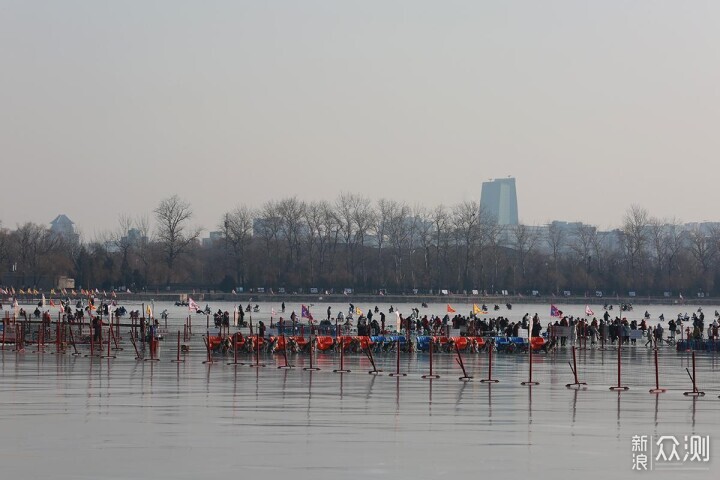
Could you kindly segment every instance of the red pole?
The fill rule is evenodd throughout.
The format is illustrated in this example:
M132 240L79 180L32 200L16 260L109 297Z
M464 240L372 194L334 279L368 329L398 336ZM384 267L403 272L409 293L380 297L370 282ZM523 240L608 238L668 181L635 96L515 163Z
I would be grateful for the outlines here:
M287 356L287 352L286 347L287 346L286 341L284 334L285 333L281 333L281 338L283 345L283 356L285 361L285 365L281 365L276 368L281 369L289 369L294 367L295 366L289 364Z
M532 359L533 354L532 343L532 337L530 329L532 327L528 327L529 332L530 334L528 338L529 362L529 379L525 382L521 382L522 385L529 386L537 385L540 383L533 380L532 374L533 372L532 368L533 364ZM573 344L573 352L574 354L575 348Z
M489 375L487 379L481 379L480 382L483 383L497 383L500 381L492 378L492 353L494 346L494 342L493 340L489 346L488 345L489 363Z
M108 359L112 358L116 358L116 356L115 355L111 355L111 338L113 335L112 331L112 327L111 323L108 327L108 335L107 344L108 342L107 354L102 358L108 358Z
M93 357L94 355L94 335L91 326L90 331L90 354L88 355L84 355L87 357Z
M177 336L177 354L176 358L177 359L170 361L174 363L178 363L185 362L183 361L185 360L180 358L180 332L178 329Z
M130 339L136 353L136 355L135 359L137 360L141 360L142 358L140 355L140 353L137 348L137 343L136 345L135 337L136 333L132 331L131 330Z
M405 373L401 373L400 370L400 345L399 336L396 342L397 357L396 364L396 372L388 374L392 377L398 376L396 377L403 376L407 376L407 374Z
M618 356L617 362L618 372L618 382L617 386L610 387L610 390L617 391L624 391L629 389L629 387L621 385L621 356L622 336L622 326L621 324L618 340L618 350L617 348Z
M315 347L314 340L315 340L311 335L309 349L310 347L310 366L308 367L304 367L303 370L306 371L317 371L321 369L313 366L313 351Z
M434 339L430 339L432 340L429 343L429 374L421 376L423 377L421 378L428 379L434 379L439 378L439 375L433 374L433 349ZM399 347L398 345L398 349L399 351Z
M339 339L340 343L340 369L336 369L332 372L339 373L348 373L351 371L349 370L344 368L344 354L345 344L344 337L340 337Z
M467 375L459 348L456 342L455 347L455 348L457 355L457 356L456 360L463 372L463 376L458 378L461 381L468 381L472 379L473 377Z
M214 362L211 355L210 344L209 330L206 331L206 336L204 339L206 344L207 356L207 360L202 363L204 364L213 364Z
M255 337L256 345L255 352L256 350L256 363L249 366L253 367L265 367L265 364L261 364L259 359L260 353L260 342L261 338L258 329L258 332Z
M656 387L655 389L651 389L650 388L649 393L656 393L654 394L662 393L666 392L666 389L662 388L659 387L659 377L658 356L658 352L657 347L654 351L655 376L656 382Z
M80 354L77 349L74 339L74 336L72 330L72 325L68 325L70 340L72 344L74 351L75 352L71 355L74 356L79 356Z
M579 382L577 371L576 354L576 350L574 346L572 348L573 359L573 363L570 365L574 375L575 382L570 384L566 384L566 388L580 387L588 384L585 382Z

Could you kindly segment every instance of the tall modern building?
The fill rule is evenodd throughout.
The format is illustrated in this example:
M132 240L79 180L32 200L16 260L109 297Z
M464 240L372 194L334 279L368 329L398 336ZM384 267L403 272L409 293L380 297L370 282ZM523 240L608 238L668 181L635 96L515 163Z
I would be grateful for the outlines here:
M518 211L515 178L504 178L482 183L480 206L485 212L494 216L497 220L499 225L518 225Z

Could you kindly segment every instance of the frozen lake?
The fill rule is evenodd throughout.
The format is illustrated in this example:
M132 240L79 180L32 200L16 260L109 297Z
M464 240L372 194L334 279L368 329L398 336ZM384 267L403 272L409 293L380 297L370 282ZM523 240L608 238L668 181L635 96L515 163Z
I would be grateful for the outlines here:
M172 341L161 344L160 362L137 362L128 343L115 360L32 353L33 346L18 354L8 345L0 355L0 450L3 478L109 479L152 478L184 479L259 476L270 478L332 479L343 478L474 478L488 475L498 478L596 478L646 476L662 478L717 478L720 463L717 434L720 430L720 358L710 353L697 354L698 386L708 394L700 399L682 395L693 387L684 368L690 367L690 356L668 347L660 349L661 385L670 391L656 396L647 392L654 384L653 351L640 346L623 349L623 383L631 388L619 394L608 390L617 380L615 349L578 351L578 374L589 388L578 391L565 388L572 379L569 349L533 356L533 377L541 384L530 388L519 384L528 378L528 357L520 354L494 355L493 377L501 380L497 385L458 381L461 371L449 353L434 356L437 380L421 379L429 367L427 354L402 355L401 370L409 376L395 379L386 374L395 369L395 353L377 354L376 361L384 375L368 375L370 361L361 354L346 355L346 375L331 372L340 365L337 353L317 356L318 372L303 371L309 360L305 355L290 355L294 370L277 370L283 357L264 353L265 368L227 365L232 357L216 357L216 364L206 365L198 329L185 363L170 363L176 352ZM710 435L710 462L685 462L677 472L656 464L653 473L632 472L634 435L671 436ZM477 380L487 376L488 354L467 354L463 356L469 374ZM544 325L549 318L544 306L515 307L510 313L518 319L525 313L540 313ZM181 325L186 308L156 305L155 312L167 307L172 315L168 325ZM649 311L669 317L672 308L655 306ZM323 319L327 305L317 304L313 313ZM646 308L636 306L633 313L639 319ZM233 308L211 303L214 310Z

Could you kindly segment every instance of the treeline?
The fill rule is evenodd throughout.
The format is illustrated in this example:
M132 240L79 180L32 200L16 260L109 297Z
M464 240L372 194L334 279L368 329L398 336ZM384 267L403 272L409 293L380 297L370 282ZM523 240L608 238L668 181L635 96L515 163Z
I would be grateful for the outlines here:
M2 283L19 287L51 287L59 276L74 277L77 287L146 289L190 288L222 290L283 287L289 292L313 287L340 290L349 287L363 293L384 289L391 293L434 290L497 292L553 294L595 292L645 295L715 293L720 247L720 230L711 224L687 228L676 221L660 220L638 206L629 207L618 230L603 233L591 224L553 224L546 227L501 226L475 202L426 208L384 199L373 201L359 194L342 194L334 201L304 202L294 197L271 201L255 210L242 205L221 215L208 241L200 242L201 229L192 227L192 206L177 196L163 200L154 210L152 218L120 217L117 229L89 242L53 233L43 225L28 223L14 229L0 228L0 263L4 271Z

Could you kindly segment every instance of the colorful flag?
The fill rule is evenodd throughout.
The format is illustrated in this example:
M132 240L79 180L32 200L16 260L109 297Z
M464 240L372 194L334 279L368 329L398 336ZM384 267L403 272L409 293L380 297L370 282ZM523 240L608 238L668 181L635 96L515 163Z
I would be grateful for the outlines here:
M55 290L53 289L51 289L50 293L51 295L55 295Z
M189 311L194 312L192 313L197 312L198 309L199 311L199 307L198 305L192 298L188 297L188 305Z
M148 317L151 318L153 317L153 314L152 309L150 305L147 305L146 308L146 312Z
M26 294L25 293L25 292L21 287L19 290L19 294L22 295ZM681 297L682 299L682 296Z
M452 308L450 304L447 304L447 313L456 313L456 310L453 308Z
M586 305L585 310L585 315L588 316L593 316L595 315L593 311L592 311L588 305Z
M551 305L550 314L551 317L561 317L562 315L562 311L559 310L555 305Z
M363 311L358 307L356 307L356 315L361 316L363 315Z
M56 306L55 305L55 304L52 298L51 298L49 302L49 306L52 307Z
M118 297L117 296L115 291L114 289L111 293L111 297L114 298Z
M308 307L305 305L301 305L301 316L302 318L306 318L311 321L313 320L313 318L310 312Z
M476 304L473 304L473 308L472 310L473 314L482 314L486 313Z

